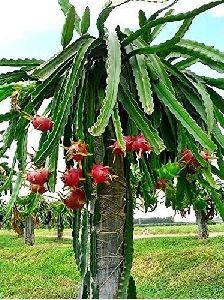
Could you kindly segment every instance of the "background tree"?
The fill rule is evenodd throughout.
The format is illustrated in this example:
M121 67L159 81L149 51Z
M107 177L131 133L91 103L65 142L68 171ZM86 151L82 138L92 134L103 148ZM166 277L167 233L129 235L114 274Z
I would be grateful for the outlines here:
M223 58L224 54L213 48L197 42L183 39L195 16L222 3L221 0L212 2L189 12L176 15L171 10L161 17L160 14L171 6L175 1L147 18L143 12L139 12L140 28L133 33L129 30L121 31L118 25L115 31L108 31L104 24L110 13L116 6L109 2L100 14L97 21L99 37L90 36L87 32L90 24L90 12L87 6L81 19L77 14L74 7L66 0L59 0L60 5L65 16L65 22L62 33L62 51L45 63L36 59L0 60L1 65L21 66L20 70L1 75L2 89L1 100L12 94L16 82L23 80L11 98L12 110L0 116L0 121L8 121L9 125L4 135L4 142L0 154L3 155L15 139L17 146L14 161L18 163L18 175L9 204L9 211L18 196L27 164L27 150L28 128L30 121L35 129L43 131L38 149L33 158L33 164L37 167L27 178L30 182L30 200L36 197L34 191L43 193L46 188L46 181L50 191L54 191L56 182L59 146L63 141L66 169L63 180L66 186L65 193L65 205L74 209L73 228L73 243L76 259L82 278L80 297L107 298L133 298L135 293L134 280L130 276L133 254L133 221L134 197L137 192L144 197L146 206L155 203L156 182L164 177L156 171L164 166L165 172L178 176L177 191L180 196L184 191L183 186L193 184L187 179L186 168L182 167L181 157L184 150L189 149L199 164L195 171L202 186L211 193L217 209L224 218L224 205L212 176L216 174L221 179L223 175L223 164L222 160L224 140L220 129L223 125L223 98L210 86L223 87L223 80L201 77L185 69L198 61L220 72L224 70ZM164 25L176 21L182 21L182 25L173 37L158 45L151 44ZM134 164L139 164L142 175L140 182L133 184L132 168ZM202 156L202 151L208 155L217 152L218 167L213 166ZM39 109L45 99L49 101L43 117L33 116ZM80 38L71 43L74 29L80 34ZM85 190L85 205L82 210L84 194ZM112 145L111 139L116 139L116 143ZM166 167L171 159L171 167Z
M57 239L59 240L63 238L64 227L65 228L71 228L72 226L72 216L62 201L56 201L52 203L51 204L51 214L52 212L51 225L52 227L57 229Z
M188 176L184 182L181 187L181 192L178 191L180 187L176 184L171 183L167 184L167 182L164 190L165 192L165 203L166 207L172 207L176 211L180 213L183 218L190 213L192 209L195 211L196 221L198 228L198 238L208 238L209 234L208 229L208 221L213 219L215 214L215 207L214 202L212 198L212 194L207 190L203 187L188 174ZM198 173L193 176L195 177L200 175L200 172L196 172ZM222 196L219 190L219 196L222 200ZM177 177L177 182L182 179Z

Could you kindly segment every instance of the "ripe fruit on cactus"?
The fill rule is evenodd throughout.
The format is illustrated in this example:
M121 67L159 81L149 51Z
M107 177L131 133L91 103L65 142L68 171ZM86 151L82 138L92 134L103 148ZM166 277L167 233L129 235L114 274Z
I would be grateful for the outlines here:
M43 185L44 183L48 181L50 173L49 172L49 171L44 168L40 168L30 172L27 174L26 178L30 183L38 185Z
M137 151L139 154L140 157L143 153L147 152L150 152L152 149L148 142L146 140L143 134L142 134L138 136L137 136L134 141L132 145L132 150Z
M53 121L49 118L43 116L35 115L32 120L33 127L38 130L45 132L50 131L52 129L53 125Z
M42 194L46 192L46 190L44 186L45 185L31 184L30 185L30 190L35 193L39 193Z
M116 141L115 140L114 144L109 146L110 150L111 148L115 156L120 156L132 150L132 145L135 139L133 136L123 136L123 137L125 144L125 151L122 150L120 144Z
M69 208L74 209L78 209L83 207L85 203L85 194L83 190L79 189L76 189L72 191L68 198L64 200L64 204Z
M181 154L182 158L184 162L185 163L190 166L195 167L193 168L197 168L201 165L200 164L194 156L191 150L186 148Z
M76 142L72 141L72 145L71 146L66 148L67 150L67 159L73 159L78 162L82 160L89 154L88 151L88 147L85 143L80 140Z
M63 181L66 186L75 187L77 187L80 183L81 180L84 180L84 178L82 178L82 170L80 169L70 168L65 171L63 177Z
M186 148L181 154L182 157L185 163L191 163L192 159L194 159L194 156L191 150Z
M107 183L111 174L110 170L108 166L105 166L101 163L97 163L99 164L94 164L91 169L91 173L90 175L95 183Z
M165 190L168 184L168 180L167 179L159 178L156 183L156 189L160 189Z
M208 162L210 160L215 158L215 157L211 155L210 156L208 152L201 150L199 153L206 162Z

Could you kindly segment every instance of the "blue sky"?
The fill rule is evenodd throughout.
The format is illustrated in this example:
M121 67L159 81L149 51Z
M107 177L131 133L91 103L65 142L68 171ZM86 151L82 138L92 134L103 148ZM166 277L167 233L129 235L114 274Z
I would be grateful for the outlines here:
M20 34L19 30L21 19L15 19L15 23L13 23L14 18L10 16L10 12L2 10L0 11L5 14L9 13L8 19L11 26L18 30L18 37L14 38L9 38L10 33L13 37L13 31L9 31L8 37L4 40L4 36L0 43L0 57L14 58L18 57L41 58L46 59L48 58L61 49L60 42L62 25L63 23L63 16L61 12L56 0L52 0L54 7L52 14L54 13L54 19L49 18L49 24L43 19L47 17L46 13L41 20L42 12L37 10L39 9L43 3L39 0L39 7L36 0L29 0L36 3L37 15L35 22L44 23L39 29L37 25L31 24L33 17L27 17L29 14L29 9L31 10L32 6L28 7L26 13L21 14L24 25ZM224 52L224 12L222 16L217 16L217 13L213 14L209 11L195 18L191 27L185 37L190 39L194 39L200 42L203 42L209 45L212 45ZM157 41L161 41L171 37L172 35L177 29L180 23L175 22L170 24L164 29ZM6 0L13 2L17 1L25 4L25 0ZM96 17L96 11L93 11L92 16L94 20ZM189 0L180 0L186 5ZM125 21L119 20L119 10L117 23ZM112 20L112 24L116 24L116 20ZM199 3L204 1L193 0L195 1ZM96 32L94 27L91 32ZM23 29L26 25L28 29ZM137 18L137 9L135 12ZM130 9L133 8L129 5ZM133 20L134 24L136 20ZM32 25L34 28L32 31Z

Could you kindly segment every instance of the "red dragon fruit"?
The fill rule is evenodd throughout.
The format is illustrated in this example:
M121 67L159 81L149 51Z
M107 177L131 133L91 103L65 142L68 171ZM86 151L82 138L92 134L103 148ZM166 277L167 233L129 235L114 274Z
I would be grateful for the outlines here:
M85 180L82 177L82 170L80 169L70 168L72 169L67 169L64 173L63 177L63 181L66 186L75 187L77 187L80 183L81 180Z
M31 184L42 185L46 182L48 181L50 173L49 172L49 171L44 168L39 168L41 169L37 169L28 173L26 178Z
M215 158L210 155L209 154L208 152L202 150L199 152L203 159L207 162L211 159L212 159Z
M35 193L39 193L42 194L46 192L46 190L44 186L45 185L31 184L30 185L30 190Z
M165 190L167 188L168 180L167 179L159 178L156 183L156 189L160 189Z
M146 140L143 134L140 135L135 138L135 140L132 145L132 149L133 151L137 151L139 154L140 157L143 153L148 152L149 152L153 149L152 148Z
M88 147L85 143L81 141L76 141L78 142L72 142L72 145L68 148L67 153L67 158L69 159L73 159L78 162L82 160L89 154L88 151Z
M186 164L195 168L197 168L201 165L200 164L194 156L191 150L186 148L181 154L183 160L185 164Z
M123 136L123 137L125 144L125 152L122 150L120 145L116 140L113 145L109 146L110 150L111 148L115 156L120 156L125 154L123 153L126 153L132 150L132 145L135 139L133 136Z
M64 203L68 208L73 209L79 209L83 207L85 203L85 194L83 190L79 189L76 189L72 191L68 198L64 200Z
M111 174L110 170L108 166L104 166L102 163L98 163L98 164L93 165L91 169L91 173L90 175L95 183L107 183Z
M34 128L43 132L46 132L51 130L53 126L53 121L51 119L44 116L35 115L32 120L32 123Z
M181 154L181 155L183 159L186 164L191 163L192 159L194 159L194 156L191 150L186 148Z

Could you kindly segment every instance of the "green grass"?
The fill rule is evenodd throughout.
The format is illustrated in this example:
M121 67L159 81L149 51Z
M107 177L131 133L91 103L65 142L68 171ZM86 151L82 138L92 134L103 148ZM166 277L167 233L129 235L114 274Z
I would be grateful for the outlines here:
M42 299L47 298L71 298L76 297L78 284L79 284L79 274L74 264L72 247L71 246L71 241L63 241L63 243L55 242L53 238L36 238L36 245L33 247L24 246L23 239L14 237L12 233L5 235L0 230L0 284L0 298L38 298Z
M140 239L135 241L135 254L133 272L137 286L138 298L224 298L224 253L223 249L224 243L224 237L219 237L211 238L205 241L198 240L194 237L154 237L149 239ZM76 298L79 281L79 275L74 263L71 241L67 239L62 242L56 242L54 238L48 237L36 237L36 246L32 247L25 246L22 239L15 237L13 233L0 230L0 298Z
M135 235L154 234L152 235L163 234L177 234L175 235L182 234L188 234L197 235L197 225L193 225L192 224L188 225L182 225L162 226L135 226L134 233ZM49 230L45 229L38 229L36 232L37 236L56 236L56 230L54 229ZM209 232L212 233L220 232L224 232L224 224L217 224L215 225L209 225ZM65 229L64 232L64 236L66 237L71 236L71 229Z
M224 253L223 249L224 243L224 237L217 237L206 240L198 240L193 237L168 237L164 238L155 238L135 240L135 256L133 274L137 282L138 298L144 298L224 298Z
M153 235L160 234L189 234L196 235L197 233L197 225L195 225L189 224L191 225L186 225L158 226L136 226L134 231L136 235L147 234L155 234ZM214 225L209 225L208 228L210 233L217 232L224 232L224 224L216 224Z
M49 230L47 229L37 229L36 231L36 235L39 236L49 236L53 237L54 235L56 238L57 233L56 229L53 228ZM64 236L72 236L72 230L70 229L64 229Z

